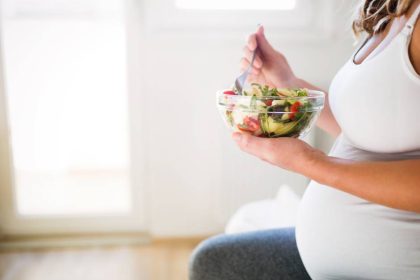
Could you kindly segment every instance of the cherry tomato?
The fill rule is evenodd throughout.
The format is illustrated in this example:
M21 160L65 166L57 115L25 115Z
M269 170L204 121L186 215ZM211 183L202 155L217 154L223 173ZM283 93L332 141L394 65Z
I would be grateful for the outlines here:
M251 117L246 116L243 121L243 124L239 124L237 125L238 129L244 132L249 132L253 134L260 134L260 125L259 121Z
M231 95L235 95L237 94L233 91L231 90L227 90L223 92L224 94Z
M290 108L290 113L289 115L290 119L294 120L297 112L299 112L300 106L301 108L301 103L298 101L294 102Z
M274 100L269 99L271 100L265 100L264 102L267 106L271 106L273 101Z

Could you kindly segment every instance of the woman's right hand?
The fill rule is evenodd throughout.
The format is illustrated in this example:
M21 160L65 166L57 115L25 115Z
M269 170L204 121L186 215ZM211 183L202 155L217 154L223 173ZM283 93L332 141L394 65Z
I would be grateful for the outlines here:
M252 56L252 52L257 48L257 55L254 62L252 71L248 77L248 82L254 82L278 88L307 88L309 89L322 90L317 87L309 83L302 79L297 78L294 74L284 55L274 49L265 37L263 26L260 26L256 33L250 35L247 44L244 48L244 56L241 61L241 70L244 71L249 65ZM318 126L336 138L341 133L341 129L333 115L327 98L326 97L325 107L317 122Z
M250 63L253 51L258 48L252 69L247 79L251 82L255 82L268 85L272 87L284 88L285 87L297 87L299 79L296 78L284 55L274 49L265 37L263 26L260 26L257 31L249 36L247 44L244 48L244 55L241 61L241 72L245 71L248 67Z

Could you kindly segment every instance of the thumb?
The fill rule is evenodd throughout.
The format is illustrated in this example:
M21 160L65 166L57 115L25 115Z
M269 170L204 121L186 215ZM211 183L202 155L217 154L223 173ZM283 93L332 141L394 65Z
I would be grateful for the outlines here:
M262 25L260 25L257 31L256 36L258 47L262 53L263 54L268 54L274 51L274 49L268 41L265 35L264 28Z

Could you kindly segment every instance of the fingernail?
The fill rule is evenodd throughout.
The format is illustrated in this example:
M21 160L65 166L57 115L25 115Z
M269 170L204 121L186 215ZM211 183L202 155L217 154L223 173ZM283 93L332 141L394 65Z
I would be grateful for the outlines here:
M237 142L241 141L242 137L242 134L240 133L234 133L233 135L233 139Z

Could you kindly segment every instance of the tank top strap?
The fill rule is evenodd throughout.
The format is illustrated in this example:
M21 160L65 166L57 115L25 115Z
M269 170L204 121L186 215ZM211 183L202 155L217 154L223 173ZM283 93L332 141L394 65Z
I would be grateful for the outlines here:
M419 4L414 12L410 17L405 25L403 30L402 33L407 36L411 36L412 31L413 33L414 25L415 25L420 13L420 6Z

